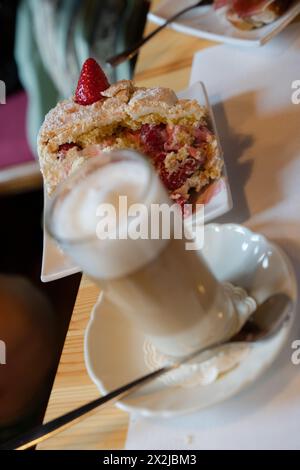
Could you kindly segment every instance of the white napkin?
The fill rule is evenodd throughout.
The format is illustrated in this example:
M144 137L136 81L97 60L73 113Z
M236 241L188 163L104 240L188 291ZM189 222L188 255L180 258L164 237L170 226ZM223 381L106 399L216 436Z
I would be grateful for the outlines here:
M300 105L291 104L292 82L300 78L300 49L299 24L295 24L266 46L259 49L244 49L221 45L200 52L195 55L190 83L200 80L206 84L216 117L233 195L234 209L218 221L243 223L277 241L289 255L294 265L300 283ZM206 410L191 415L169 419L147 419L132 415L127 440L127 449L277 449L300 449L300 367L291 363L291 342L300 338L299 321L294 330L282 353L265 375L246 390L228 401Z

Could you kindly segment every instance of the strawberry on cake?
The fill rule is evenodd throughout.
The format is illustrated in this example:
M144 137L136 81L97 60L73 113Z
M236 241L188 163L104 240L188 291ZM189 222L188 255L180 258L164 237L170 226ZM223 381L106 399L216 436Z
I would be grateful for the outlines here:
M98 63L93 59L88 59L83 66L75 96L60 103L47 114L38 136L38 149L41 167L47 191L51 195L56 187L88 159L114 149L131 148L143 153L150 159L170 194L171 198L181 204L189 201L192 192L198 192L212 181L218 179L222 172L222 161L220 157L216 138L209 125L207 110L195 100L179 100L174 92L167 88L152 88L136 87L131 80L122 80L110 86Z

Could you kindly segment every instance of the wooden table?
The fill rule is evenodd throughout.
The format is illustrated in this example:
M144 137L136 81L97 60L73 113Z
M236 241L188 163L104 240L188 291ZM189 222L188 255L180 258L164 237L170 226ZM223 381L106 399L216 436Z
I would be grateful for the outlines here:
M83 277L77 299L53 389L50 398L46 414L45 421L52 419L99 396L99 392L87 374L84 363L83 348L84 333L90 314L99 294L99 290L88 278ZM144 86L166 86L178 91L188 86L193 55L199 50L213 45L216 43L184 35L167 29L154 38L143 48L138 61L135 77L136 84ZM72 428L38 446L38 449L120 449L124 448L128 424L128 415L114 407L107 407L97 412ZM153 29L154 25L148 24L147 31ZM153 8L158 4L159 0L153 0Z

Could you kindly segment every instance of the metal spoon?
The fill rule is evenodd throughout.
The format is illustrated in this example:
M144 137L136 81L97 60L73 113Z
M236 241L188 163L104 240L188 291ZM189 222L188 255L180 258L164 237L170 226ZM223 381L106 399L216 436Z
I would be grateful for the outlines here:
M0 450L11 449L25 450L41 442L70 427L90 414L103 404L116 402L150 382L164 374L178 368L181 365L187 363L206 351L210 351L215 348L229 344L262 342L267 340L276 335L284 325L288 321L293 310L293 301L285 294L275 294L269 298L258 307L240 331L228 341L215 343L206 348L202 348L188 355L178 359L173 363L167 365L149 374L135 380L113 391L102 397L92 401L45 424L37 426L31 430L1 445Z
M141 47L169 24L182 15L198 7L212 4L214 0L199 0L196 4L186 7L175 14L171 17L164 23L149 34L143 38L134 45L130 47L124 51L106 60L106 63L111 66L114 67L129 59L133 58L138 52Z

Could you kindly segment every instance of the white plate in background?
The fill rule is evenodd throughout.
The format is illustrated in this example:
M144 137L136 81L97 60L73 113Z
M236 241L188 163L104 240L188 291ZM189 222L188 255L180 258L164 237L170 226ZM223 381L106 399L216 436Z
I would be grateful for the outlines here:
M44 241L41 279L44 283L65 277L80 271L60 249L47 233L45 229L45 220L44 223ZM229 211L232 207L232 198L224 164L223 174L222 178L208 186L207 190L200 195L199 203L205 203L205 222L208 222ZM215 123L213 112L209 102L205 86L200 82L196 82L186 90L178 94L179 98L188 99L194 99L204 106L208 109L211 123L214 132L217 137L221 158L223 158L222 150ZM45 190L44 205L44 213L46 215L50 200Z
M249 31L245 31L237 29L225 18L216 12L212 6L206 6L200 7L178 18L170 27L179 32L210 40L223 42L225 43L243 46L252 46L256 47L261 46L269 41L283 30L300 12L300 1L296 1L282 16L272 23L263 27ZM195 0L163 0L155 11L148 14L148 19L153 22L159 25L163 24L167 19L186 6L196 3Z

